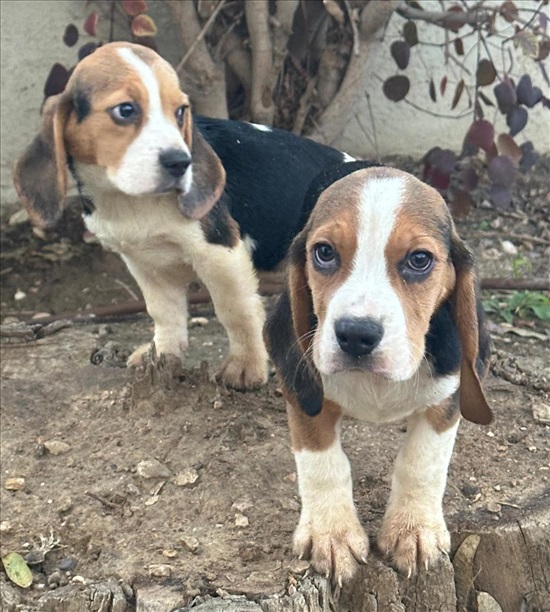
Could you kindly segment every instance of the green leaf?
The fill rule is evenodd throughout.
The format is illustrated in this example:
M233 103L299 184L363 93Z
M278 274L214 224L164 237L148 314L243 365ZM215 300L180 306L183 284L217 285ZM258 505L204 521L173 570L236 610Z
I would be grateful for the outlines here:
M22 588L28 588L32 583L33 578L32 573L22 556L18 553L12 552L3 557L2 561L7 575L10 580Z

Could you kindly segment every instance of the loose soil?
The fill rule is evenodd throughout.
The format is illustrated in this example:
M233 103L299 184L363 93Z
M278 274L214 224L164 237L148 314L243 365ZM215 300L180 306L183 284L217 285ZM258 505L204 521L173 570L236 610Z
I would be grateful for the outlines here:
M289 446L284 405L273 376L264 390L242 393L217 386L209 377L228 349L225 334L209 306L193 307L192 315L208 319L190 330L190 347L182 377L170 381L161 371L135 372L122 367L126 355L153 335L146 314L122 321L75 324L43 339L24 342L10 337L2 342L1 453L2 555L17 550L32 562L33 584L27 591L17 590L21 610L34 610L44 592L72 580L82 583L115 579L130 595L143 585L170 584L178 590L181 607L203 594L243 593L251 599L292 588L295 575L305 569L292 558L290 543L300 513L295 470ZM490 319L495 351L492 370L485 385L496 419L488 428L461 423L448 479L445 510L455 549L469 527L513 522L534 507L550 504L550 427L535 414L548 407L550 372L547 328L538 320L516 321L515 328L533 336L521 337L495 317ZM27 224L3 228L2 279L2 323L30 318L34 313L58 313L129 301L139 290L117 257L81 240L82 226L73 210L54 234L34 235ZM521 180L514 209L505 213L479 207L459 227L477 254L481 276L512 276L519 258L528 274L541 277L548 274L547 159L541 170ZM403 424L380 427L348 420L342 442L352 464L355 497L362 522L374 542L389 492L392 464L405 432ZM138 465L156 459L164 468L158 477L142 477ZM5 490L7 479L24 478L21 490ZM519 254L507 254L501 240L512 240ZM62 453L54 454L51 441L66 442ZM539 237L540 243L512 237L525 234ZM182 485L182 476L189 476L196 481Z

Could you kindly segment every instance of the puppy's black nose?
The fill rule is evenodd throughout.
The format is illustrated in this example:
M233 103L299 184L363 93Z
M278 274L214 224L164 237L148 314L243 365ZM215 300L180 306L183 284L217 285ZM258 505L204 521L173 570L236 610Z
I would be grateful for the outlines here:
M161 165L166 171L170 175L175 178L183 176L192 161L190 156L184 151L177 149L168 149L160 153L159 160Z
M356 357L361 357L370 354L381 342L384 332L382 325L373 318L349 318L338 319L335 323L335 332L338 343L340 347L344 352Z

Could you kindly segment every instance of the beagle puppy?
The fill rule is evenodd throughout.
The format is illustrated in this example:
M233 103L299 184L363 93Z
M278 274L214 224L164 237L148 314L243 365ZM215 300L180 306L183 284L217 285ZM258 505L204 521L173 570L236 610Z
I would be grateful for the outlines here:
M154 322L156 351L174 360L176 370L188 343L186 287L197 275L210 292L217 316L229 335L229 355L217 373L227 385L250 389L267 381L267 355L262 336L264 310L258 293L255 269L271 270L284 259L290 242L303 225L308 213L300 205L312 179L323 169L351 158L335 149L266 126L192 116L187 95L181 91L176 71L154 51L131 43L109 43L79 62L63 93L46 101L42 130L15 166L14 183L33 223L51 227L61 216L67 188L68 169L76 179L83 201L85 223L105 247L119 253L142 290L148 311ZM133 353L128 364L139 366L148 344Z
M357 562L365 561L370 546L354 506L350 465L340 443L340 426L344 414L379 424L407 419L407 436L395 463L391 492L378 541L379 550L390 556L397 568L411 575L418 567L430 566L442 552L450 551L450 538L443 515L442 500L460 414L472 422L487 424L493 418L480 384L489 357L489 342L478 297L471 253L458 236L448 209L440 193L403 171L353 162L324 173L307 196L317 202L306 225L291 244L287 291L283 293L265 327L268 349L281 380L285 399L302 505L300 521L294 535L294 551L301 557L311 558L313 569L342 583L354 574Z

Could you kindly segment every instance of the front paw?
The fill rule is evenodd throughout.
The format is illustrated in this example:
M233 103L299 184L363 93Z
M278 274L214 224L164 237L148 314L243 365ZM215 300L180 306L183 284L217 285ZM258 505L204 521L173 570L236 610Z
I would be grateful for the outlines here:
M139 368L146 369L149 365L158 366L160 357L162 356L163 366L176 377L180 375L182 370L182 359L177 355L163 352L160 356L153 348L153 344L147 343L137 348L130 356L127 361L127 368Z
M310 559L311 565L315 571L327 577L331 577L340 586L346 581L352 578L356 571L359 563L365 563L368 555L369 547L369 541L354 511L343 512L338 520L324 526L321 521L305 521L301 520L295 532L293 546L294 552L300 559Z
M386 514L378 540L378 546L382 553L390 557L395 566L409 577L420 567L427 569L437 560L442 553L448 553L450 549L450 535L442 516L437 516L438 512L422 517L417 517L405 511Z
M215 375L217 379L221 380L226 386L239 390L244 390L255 389L267 383L267 364L265 359L255 359L240 357L233 355L229 355L218 370Z

